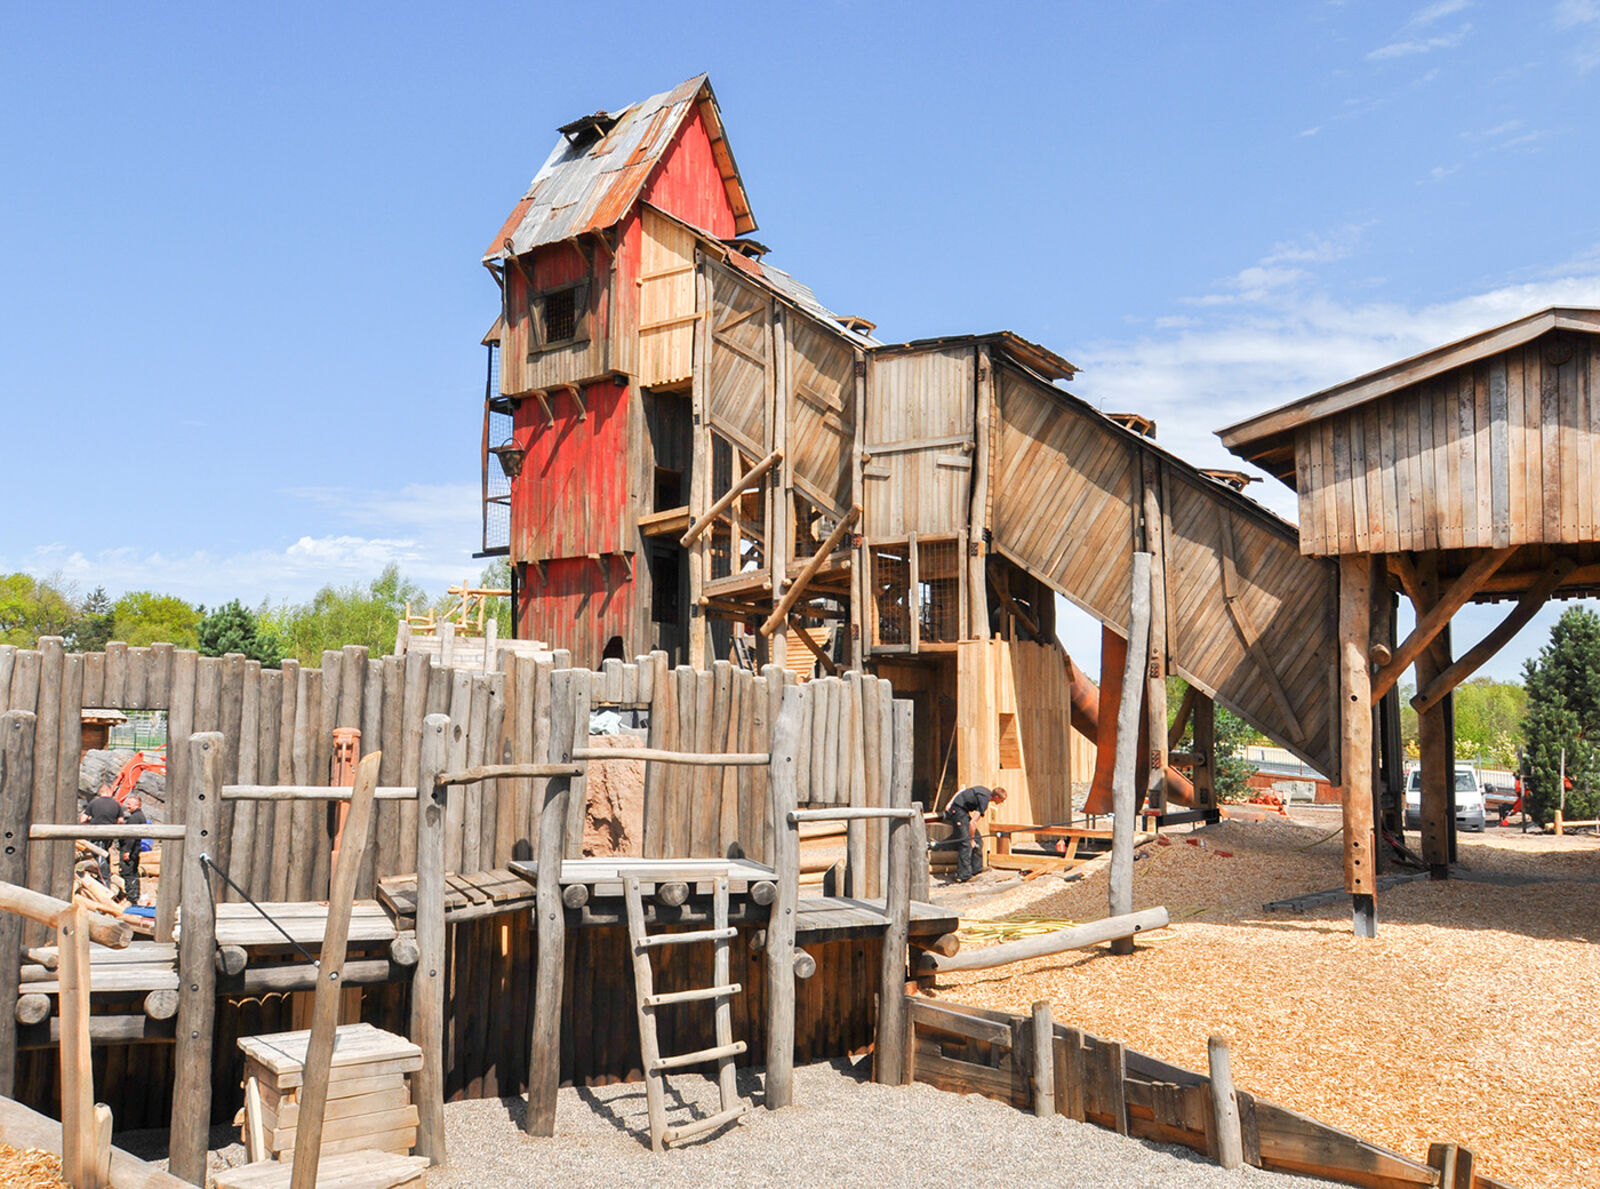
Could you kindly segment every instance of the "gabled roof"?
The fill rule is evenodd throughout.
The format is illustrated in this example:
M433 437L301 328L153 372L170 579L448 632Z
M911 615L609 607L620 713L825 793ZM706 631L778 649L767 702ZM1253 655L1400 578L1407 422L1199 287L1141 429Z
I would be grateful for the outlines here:
M1600 334L1600 309L1554 307L1470 336L1386 366L1216 431L1223 444L1236 455L1264 466L1293 486L1292 434L1299 426L1320 420L1461 367L1524 344L1552 330L1568 330Z
M506 240L510 241L510 254L520 255L535 248L614 226L633 207L681 127L698 109L711 137L713 152L740 235L756 228L747 195L724 134L719 108L706 75L702 74L667 92L636 103L618 113L599 112L563 126L561 138L485 253L485 262L507 257Z

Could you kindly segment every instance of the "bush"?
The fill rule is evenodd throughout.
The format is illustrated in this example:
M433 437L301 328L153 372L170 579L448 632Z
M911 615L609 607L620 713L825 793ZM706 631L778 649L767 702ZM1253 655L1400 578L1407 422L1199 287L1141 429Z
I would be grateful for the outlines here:
M1537 656L1525 662L1527 709L1523 724L1526 740L1525 771L1528 775L1525 806L1538 822L1545 823L1562 804L1561 773L1564 752L1566 777L1571 786L1566 793L1564 817L1584 820L1600 816L1600 759L1595 742L1600 736L1600 616L1583 606L1567 609L1552 628L1550 641Z
M235 599L205 617L198 627L198 645L201 653L208 656L221 656L231 653L239 653L270 668L280 668L283 653L276 634L261 626L257 616Z

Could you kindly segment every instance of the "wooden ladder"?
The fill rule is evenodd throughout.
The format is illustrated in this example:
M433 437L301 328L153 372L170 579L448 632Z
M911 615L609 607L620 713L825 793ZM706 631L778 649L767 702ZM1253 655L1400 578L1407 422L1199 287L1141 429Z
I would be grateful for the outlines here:
M734 1058L746 1051L746 1043L733 1040L731 997L742 992L742 985L730 982L730 941L737 933L729 924L729 885L726 875L715 880L713 929L651 935L647 932L639 878L630 875L625 881L625 895L635 979L636 1004L645 1077L652 1150L661 1151L664 1147L717 1129L741 1117L749 1107L737 1098ZM664 1098L664 1077L667 1071L712 1060L717 1060L721 1109L711 1116L668 1128ZM661 1006L702 1000L715 1000L715 1046L666 1058L660 1054L655 1012ZM711 942L714 947L714 985L671 993L655 993L650 951L660 946Z

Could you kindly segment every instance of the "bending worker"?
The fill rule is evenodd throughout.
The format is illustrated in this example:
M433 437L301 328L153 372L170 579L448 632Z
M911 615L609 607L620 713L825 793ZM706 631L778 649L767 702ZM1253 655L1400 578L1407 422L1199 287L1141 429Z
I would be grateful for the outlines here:
M991 803L1004 803L1007 794L1004 788L989 789L983 786L972 786L962 790L949 802L944 811L944 819L955 828L957 841L957 882L967 882L983 868L982 843L977 830L978 821L987 811Z

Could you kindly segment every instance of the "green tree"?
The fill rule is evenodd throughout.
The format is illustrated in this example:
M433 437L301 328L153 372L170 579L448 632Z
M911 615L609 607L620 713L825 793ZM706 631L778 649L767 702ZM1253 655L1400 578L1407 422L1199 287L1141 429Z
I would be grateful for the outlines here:
M306 604L282 606L260 616L260 627L276 635L285 656L292 657L307 665L320 665L323 651L351 644L366 645L374 656L391 652L406 602L422 606L428 597L419 586L401 576L396 565L390 564L370 584L322 588Z
M1551 630L1550 642L1524 664L1527 704L1523 725L1526 741L1526 771L1533 777L1526 791L1528 809L1540 823L1545 822L1562 803L1560 776L1564 753L1566 775L1573 787L1566 793L1565 817L1590 819L1600 815L1600 759L1595 742L1600 739L1600 616L1582 606L1567 609Z
M483 571L478 582L481 588L511 590L511 567L508 559L503 557L493 560ZM514 636L511 600L506 595L489 599L489 612L496 620L499 639L507 639Z
M199 642L197 632L204 608L198 608L175 596L157 594L150 591L135 591L122 595L113 606L113 638L136 647L161 642L170 643L181 648L195 648Z
M1457 759L1480 760L1495 767L1515 767L1518 747L1522 737L1522 722L1527 713L1528 693L1521 685L1478 678L1461 684L1453 692Z
M38 579L27 573L17 572L0 576L0 643L33 648L41 636L66 636L76 617L76 611L68 592L57 578Z
M77 605L77 613L67 633L66 646L70 651L81 652L102 651L113 637L114 625L114 607L103 587L97 587Z
M1226 801L1245 800L1250 794L1249 779L1260 769L1242 756L1246 745L1269 741L1242 719L1221 705L1216 705L1214 724L1214 781L1218 799ZM1167 681L1168 728L1176 721L1177 713L1188 686L1181 678L1169 677ZM1184 750L1193 747L1192 720L1175 750Z
M280 668L283 653L278 638L270 629L263 629L256 614L234 599L206 616L199 625L197 633L199 650L206 656L221 656L231 653L239 653L270 668Z

